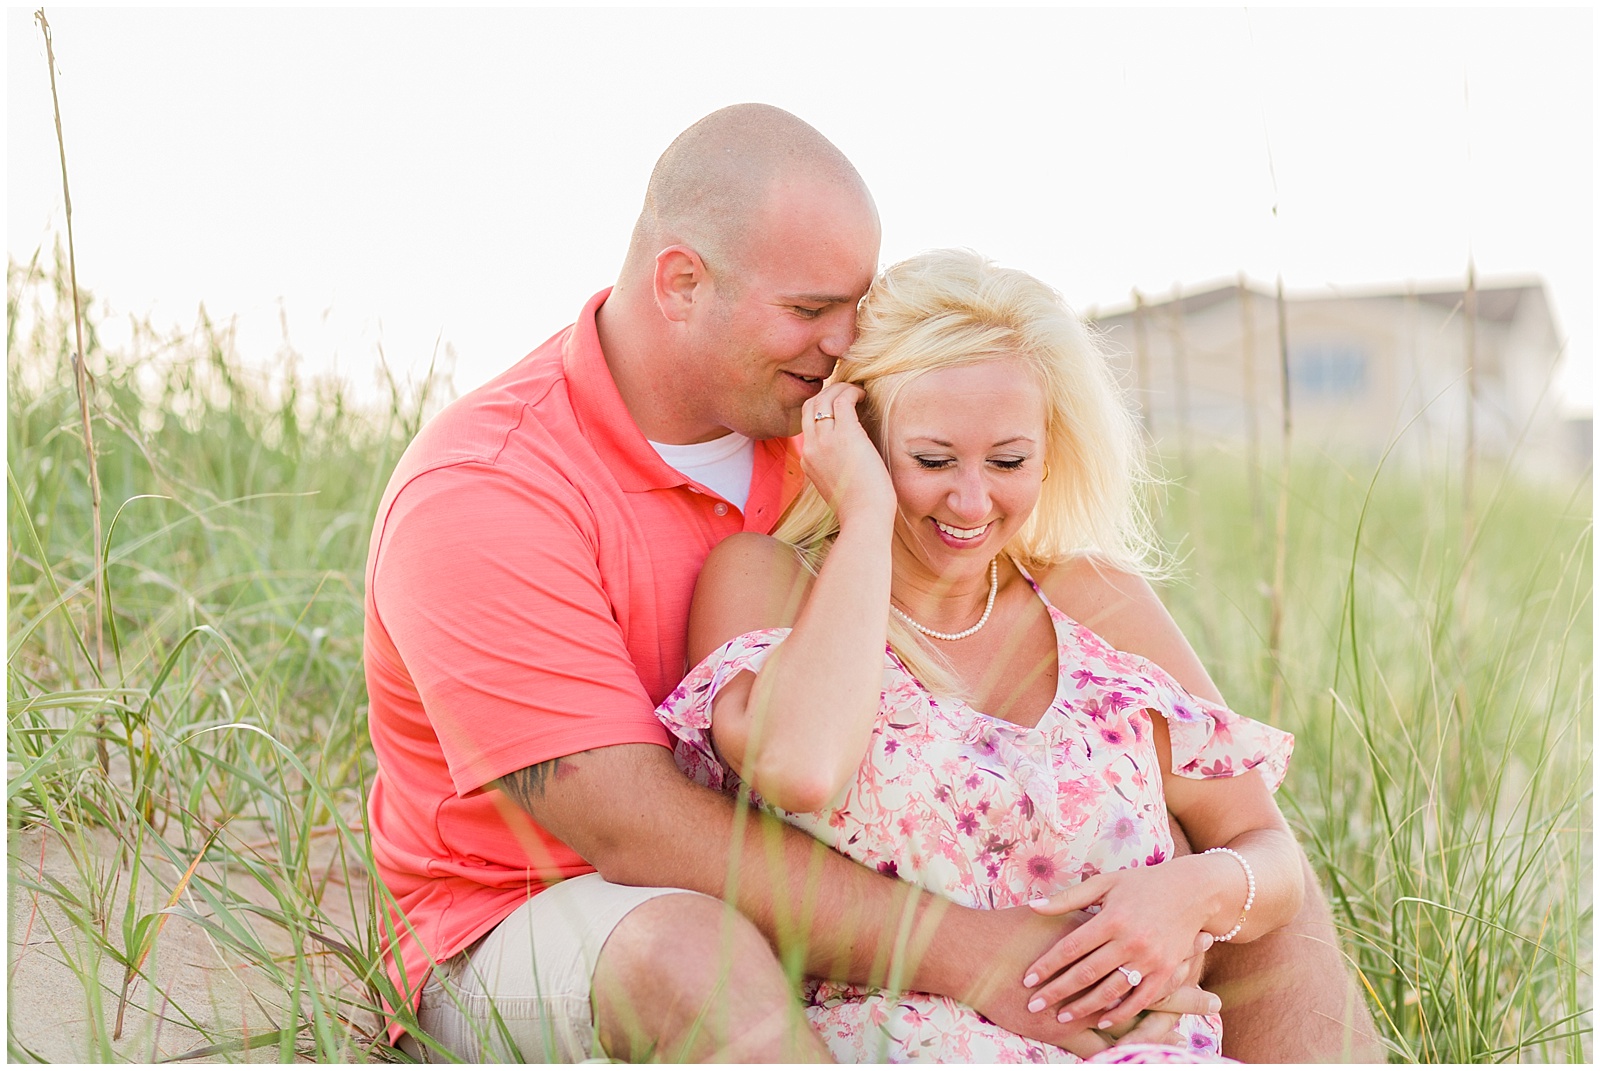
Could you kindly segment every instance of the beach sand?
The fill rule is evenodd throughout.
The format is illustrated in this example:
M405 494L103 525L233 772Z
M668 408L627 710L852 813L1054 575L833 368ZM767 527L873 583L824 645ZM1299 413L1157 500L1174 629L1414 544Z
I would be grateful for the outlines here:
M89 828L68 836L37 828L12 833L9 839L9 1027L14 1059L31 1055L48 1062L120 1061L151 1062L189 1054L191 1059L277 1061L295 1050L263 1040L299 1019L289 1010L284 986L196 919L218 919L199 894L188 891L160 933L139 977L130 988L121 1037L111 1040L125 968L68 919L69 912L103 922L110 947L121 950L132 871L110 830ZM140 915L158 910L168 899L183 870L151 851L136 896ZM355 931L352 904L365 904L366 889L343 887L344 869L336 868L323 902L333 929L346 935ZM291 939L282 926L256 913L236 913L268 956L292 970ZM307 961L328 990L368 1003L341 962L313 946ZM371 1012L348 1010L354 1029L348 1060L368 1059L377 1024ZM263 909L276 910L276 898L236 867L226 877L230 888ZM258 1043L248 1051L202 1054L195 1052L219 1042L235 1045L247 1037ZM37 894L26 881L53 887L52 879L62 886L52 894ZM206 876L220 879L214 867Z

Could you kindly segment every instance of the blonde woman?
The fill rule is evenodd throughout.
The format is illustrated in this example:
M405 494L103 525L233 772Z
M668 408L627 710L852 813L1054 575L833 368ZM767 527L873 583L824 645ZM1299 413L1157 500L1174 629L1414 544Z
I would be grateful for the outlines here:
M808 487L773 537L735 536L715 549L698 580L688 650L700 663L658 713L678 738L678 761L694 779L729 791L746 785L753 798L852 858L969 906L1096 912L1030 967L1031 1009L1114 1031L1172 990L1187 958L1213 940L1248 941L1290 920L1303 896L1298 852L1271 795L1286 770L1292 738L1222 708L1211 680L1145 580L1154 552L1136 496L1143 471L1137 429L1093 340L1048 286L965 251L934 251L884 270L862 302L858 339L803 416ZM950 999L821 982L808 986L808 1017L839 1060L1076 1061L1072 1054L1007 1033ZM1109 1049L1104 1058L1188 1059L1219 1054L1220 1020L1186 1015L1181 1046ZM1196 852L1174 859L1168 809L1180 820Z

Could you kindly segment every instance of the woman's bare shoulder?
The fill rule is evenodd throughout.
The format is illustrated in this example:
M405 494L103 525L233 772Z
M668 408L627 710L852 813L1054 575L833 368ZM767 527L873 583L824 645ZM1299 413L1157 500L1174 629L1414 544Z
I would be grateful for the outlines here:
M1147 619L1153 614L1166 618L1165 609L1146 578L1093 556L1079 555L1049 568L1036 578L1050 601L1069 616L1090 628L1114 645L1122 647L1121 639L1135 637L1151 622Z
M716 582L732 581L747 586L758 586L766 583L791 584L799 574L808 575L793 547L771 536L750 532L740 532L726 538L713 548L702 570L701 581L705 582L709 573Z
M813 580L791 546L769 536L746 532L727 537L713 549L699 575L690 616L689 649L690 658L696 661L732 637L765 628L792 626Z
M1054 566L1036 578L1049 600L1067 615L1087 627L1117 649L1141 655L1162 667L1190 692L1218 702L1221 696L1193 649L1147 579L1095 556L1081 555Z

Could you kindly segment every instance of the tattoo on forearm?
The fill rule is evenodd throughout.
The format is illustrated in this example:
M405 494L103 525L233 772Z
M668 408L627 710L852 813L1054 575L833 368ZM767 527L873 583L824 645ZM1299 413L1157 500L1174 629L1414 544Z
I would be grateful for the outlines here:
M508 774L500 779L500 787L515 801L526 809L543 800L548 782L553 779L563 759L559 757Z

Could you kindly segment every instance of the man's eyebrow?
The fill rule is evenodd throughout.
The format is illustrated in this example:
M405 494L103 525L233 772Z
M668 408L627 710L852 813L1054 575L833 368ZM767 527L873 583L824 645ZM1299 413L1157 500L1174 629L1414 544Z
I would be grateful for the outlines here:
M835 304L848 303L852 305L856 304L859 299L853 295L835 295L815 293L801 293L797 294L782 295L780 299L782 303L817 304Z

